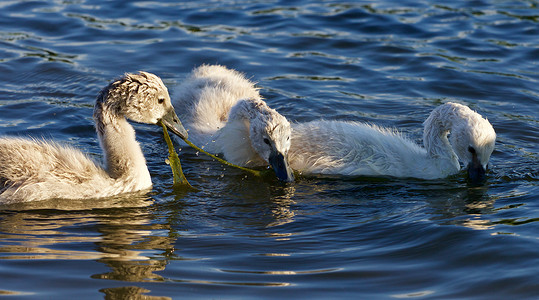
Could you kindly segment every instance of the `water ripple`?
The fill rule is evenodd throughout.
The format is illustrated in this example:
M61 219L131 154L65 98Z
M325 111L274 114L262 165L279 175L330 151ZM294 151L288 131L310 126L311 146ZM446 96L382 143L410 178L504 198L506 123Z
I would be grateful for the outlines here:
M488 182L481 187L467 185L464 172L443 180L426 181L406 179L324 176L299 177L295 183L284 185L275 180L260 180L223 166L184 147L180 154L187 178L201 190L185 194L171 190L170 168L164 162L167 151L159 131L151 126L134 124L154 181L154 190L148 195L88 201L46 201L1 207L0 220L0 275L6 287L0 293L71 298L97 298L99 292L111 298L163 297L212 298L303 297L308 294L323 298L534 298L537 294L537 254L539 119L538 111L539 6L536 0L496 1L309 1L240 0L236 1L8 1L0 2L0 134L4 135L49 137L87 150L97 161L102 158L91 117L96 93L116 76L141 69L159 74L172 92L192 68L204 63L224 64L243 72L256 82L268 104L294 122L324 119L369 122L397 128L417 143L422 143L422 124L434 107L450 100L466 104L488 118L497 132L496 149L489 163Z

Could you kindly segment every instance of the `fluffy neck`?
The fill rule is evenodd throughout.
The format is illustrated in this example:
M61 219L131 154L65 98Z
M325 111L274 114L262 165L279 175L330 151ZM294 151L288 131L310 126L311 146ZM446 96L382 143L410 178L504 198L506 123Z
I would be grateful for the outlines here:
M250 130L251 122L256 118L265 115L267 106L266 104L258 99L240 100L231 110L226 124L218 133L216 142L220 148L219 151L223 153L226 159L235 164L246 166L258 166L267 164L260 156L253 147L250 137Z
M115 109L113 105L107 105L107 102L97 102L95 107L94 116L96 124L96 129L99 140L105 156L105 168L110 177L118 181L122 181L124 185L129 186L135 189L142 189L151 187L151 180L149 172L146 165L146 161L139 145L135 138L135 132L133 128L127 121L124 116Z
M216 142L220 148L218 152L223 153L225 158L232 163L242 166L252 167L256 166L267 165L255 150L252 145L249 133L249 122L244 120L230 120L219 132Z
M456 173L460 168L458 158L453 149L448 139L448 135L452 129L455 117L456 117L454 108L450 105L446 104L438 107L432 112L424 123L423 141L428 157L433 159L438 162L438 167L442 170L447 170L448 174Z

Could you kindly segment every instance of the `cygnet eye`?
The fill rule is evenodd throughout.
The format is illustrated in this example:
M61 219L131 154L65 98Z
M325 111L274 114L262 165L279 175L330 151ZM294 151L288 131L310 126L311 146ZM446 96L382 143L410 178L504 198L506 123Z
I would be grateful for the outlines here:
M476 150L471 146L470 147L469 145L468 150L471 154L476 154Z
M263 142L264 140L264 144L265 143L269 145L270 145L270 142L268 138L264 138Z
M163 104L165 100L164 98L159 98L158 101L159 104Z

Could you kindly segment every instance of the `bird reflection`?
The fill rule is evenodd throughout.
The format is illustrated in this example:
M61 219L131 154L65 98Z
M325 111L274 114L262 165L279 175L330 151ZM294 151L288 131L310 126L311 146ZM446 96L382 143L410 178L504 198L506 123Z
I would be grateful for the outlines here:
M295 213L291 207L294 203L293 198L296 190L295 186L289 185L285 185L276 181L265 182L258 180L247 180L242 182L232 181L226 186L224 186L219 205L216 209L216 213L223 216L243 216L242 220L246 226L253 226L265 228L283 225L294 221Z
M126 286L128 287L106 288L99 291L105 294L104 300L108 300L133 299L158 300L162 300L173 299L169 297L165 297L144 295L143 294L151 292L151 291L146 289L134 286Z
M490 219L485 217L495 212L494 204L496 200L488 195L488 186L467 186L465 187L460 187L450 193L445 189L441 190L437 196L435 191L431 193L429 202L434 209L437 216L432 219L438 219L447 220L444 222L454 225L459 225L477 230L493 229L494 225Z
M152 223L152 216L151 211L129 210L123 210L118 213L113 211L106 214L101 215L96 229L101 235L101 239L95 243L99 252L106 254L96 261L106 264L110 268L110 272L93 275L92 278L101 279L107 279L127 281L161 281L162 277L153 272L164 270L167 263L164 259L157 260L150 258L157 254L154 249L162 249L161 251L169 249L173 249L174 240L169 238L169 235L156 235L155 231L167 230L167 225Z
M260 232L266 237L285 239L294 233L283 232L275 233L265 229L293 222L295 217L293 197L295 193L295 186L283 184L277 181L224 179L215 183L218 188L176 197L167 196L165 201L154 201L145 196L131 195L126 198L115 198L100 200L102 202L83 201L65 202L46 201L30 203L25 206L10 207L2 211L0 222L0 260L12 258L24 259L93 260L106 266L108 270L89 276L94 279L133 282L133 286L99 290L105 294L105 299L135 299L139 298L162 299L158 297L143 295L149 291L137 286L137 282L183 281L185 279L174 279L166 278L161 275L171 260L175 261L204 259L204 257L187 258L181 257L175 246L179 245L178 239L182 237L181 229L186 222L186 216L209 223L218 219L222 228L238 226L238 219L244 228L255 228L254 232ZM284 284L264 282L260 285ZM216 192L219 197L212 197Z
M167 224L156 221L147 197L136 199L129 199L128 203L138 203L140 207L120 207L121 199L110 199L105 201L114 208L93 208L98 204L88 202L84 206L84 201L78 202L72 207L66 207L65 200L63 210L51 209L57 205L53 202L35 202L25 211L20 207L12 211L3 211L0 221L0 237L3 241L0 245L0 259L46 259L69 260L94 260L108 266L110 270L105 273L91 275L95 279L106 279L135 282L160 281L164 279L155 272L164 270L170 257L174 255L175 235L169 233L174 230ZM103 289L107 299L164 299L166 298L141 295L149 291L136 287L128 287L117 289Z
M295 187L291 186L289 186L273 191L274 195L270 195L270 198L272 205L270 212L274 220L273 222L268 223L267 227L280 226L288 223L293 222L295 215L294 211L290 207L294 202L292 198L295 192Z

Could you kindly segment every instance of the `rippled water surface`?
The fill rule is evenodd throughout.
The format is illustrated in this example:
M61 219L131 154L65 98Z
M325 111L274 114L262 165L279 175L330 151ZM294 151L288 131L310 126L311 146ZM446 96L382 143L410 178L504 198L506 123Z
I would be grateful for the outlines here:
M17 295L14 299L63 298L67 299L242 298L339 298L530 299L539 297L539 145L539 4L536 0L438 1L214 1L4 1L0 2L0 135L46 137L83 149L98 159L101 155L91 117L95 96L108 82L122 73L144 70L160 75L172 92L191 69L203 63L228 65L256 81L269 105L294 122L327 119L363 121L398 128L420 144L423 122L431 110L448 100L464 103L488 118L498 134L486 186L468 186L463 174L442 180L307 177L285 185L271 179L256 179L183 148L180 154L186 175L198 192L173 192L170 168L164 162L168 153L159 127L136 124L137 135L146 156L154 184L152 193L97 200L49 201L3 206L0 211L0 294Z

